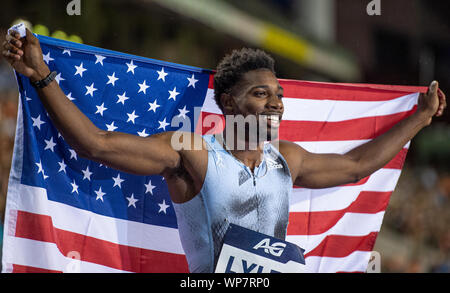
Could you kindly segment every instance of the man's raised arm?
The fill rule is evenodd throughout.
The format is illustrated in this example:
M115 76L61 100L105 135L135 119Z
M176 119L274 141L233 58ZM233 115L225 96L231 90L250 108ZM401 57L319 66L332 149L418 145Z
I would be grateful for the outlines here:
M326 188L356 182L368 176L379 169L383 167L398 154L408 141L410 141L420 130L431 123L433 116L441 116L446 108L446 101L444 93L438 89L438 84L435 80L430 86L428 92L420 95L417 111L407 118L399 122L388 131L382 135L342 155L336 154L316 154L310 153L294 143L284 142L280 145L280 150L287 158L295 184L301 186L311 188Z
M141 175L162 174L178 166L180 159L180 154L171 147L171 139L172 133L168 132L155 135L145 138L118 132L107 132L96 127L64 94L56 81L52 82L38 91L39 96L52 121L69 145L82 157L100 162L125 172ZM5 58L17 72L29 78L33 82L42 80L50 74L50 70L43 61L42 52L38 39L27 29L27 36L21 39L18 33L7 34L2 53Z

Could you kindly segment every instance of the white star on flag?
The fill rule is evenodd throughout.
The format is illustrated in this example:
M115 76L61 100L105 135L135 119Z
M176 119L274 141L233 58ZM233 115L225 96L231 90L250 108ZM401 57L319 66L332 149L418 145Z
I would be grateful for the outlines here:
M51 140L45 140L44 138L44 140L46 144L45 148L43 149L45 150L49 149L53 152L54 152L54 148L56 145L56 143L54 143L53 138L52 136L50 139Z
M79 194L78 189L79 186L76 184L75 179L72 184L71 182L72 189L73 188L71 193L77 192L75 193Z
M118 126L117 128L114 124L114 120L111 124L106 124L107 130L108 131L113 131L118 128Z
M165 77L169 74L165 72L164 73L164 68L162 68L161 71L157 71L158 75L159 75L157 80L158 80L162 79L164 83L165 81Z
M26 101L31 101L32 99L28 97L26 92L25 90L24 94ZM20 96L20 93L19 94Z
M127 200L129 201L128 206L128 207L133 206L135 209L136 207L135 203L139 200L134 198L134 194L132 193L130 197L126 197Z
M127 72L128 74L128 72L132 72L133 74L135 73L134 70L139 66L134 65L133 61L132 59L130 63L126 63L127 67L128 67Z
M118 186L120 189L121 187L121 183L126 180L120 178L120 173L116 176L118 177L112 177L113 181L114 179L114 183L113 187Z
M80 75L81 78L83 76L83 72L87 71L88 70L83 67L83 63L82 63L78 66L75 65L76 71L77 72L73 75Z
M75 150L71 149L68 149L70 153L70 159L74 159L77 160L77 152L76 154Z
M99 55L95 55L96 59L96 60L95 64L100 63L103 67L103 61L106 57Z
M115 82L120 79L115 76L115 72L114 71L112 75L107 75L108 79L107 85L108 84L113 84L111 85L115 86Z
M41 129L40 126L45 123L45 122L40 119L40 115L37 115L39 116L35 118L31 117L31 118L33 121L33 127L37 127L40 130Z
M109 108L104 107L104 103L103 102L100 106L95 106L97 107L97 111L94 113L97 114L99 113L102 117L103 116L103 112Z
M71 101L74 101L76 99L72 97L72 92L70 92L70 93L65 96Z
M100 190L94 191L96 194L97 195L96 200L100 199L103 203L103 196L107 194L103 192L102 191L101 185L99 189Z
M61 76L61 72L60 74L59 72L55 78L55 80L58 84L59 85L61 81L62 81L66 80Z
M186 109L186 107L185 105L183 109L179 108L181 109L178 109L178 110L180 114L179 113L178 117L183 117L185 120L187 117L186 118L186 114L190 112L190 111Z
M146 133L146 129L142 130L141 132L137 132L137 134L141 137L148 137L149 135L150 134Z
M66 54L70 56L71 56L71 51L67 49L64 49L62 53L62 54Z
M91 180L90 176L94 173L90 172L88 165L87 168L84 170L82 170L83 176L83 180L88 179L88 181L92 181Z
M158 213L163 212L164 212L165 215L166 213L166 211L169 206L169 205L166 204L165 200L162 200L164 201L160 204L157 204L161 207L160 208L158 212Z
M150 107L148 110L149 111L154 111L152 112L156 113L156 109L161 106L157 104L157 99L155 99L156 100L152 103L149 103Z
M135 124L135 119L139 117L138 115L135 115L135 111L131 112L133 113L127 113L128 117L128 118L127 122L131 122L130 121L134 124Z
M41 161L38 162L40 163L35 163L38 167L38 173L37 171L38 175L40 173L42 173L44 180L48 178L48 177L49 176L45 175Z
M61 162L58 162L58 163L60 167L60 170L59 168L58 173L62 171L65 173L66 173L66 169L67 165L64 163L64 159L63 158Z
M157 186L152 185L151 180L149 180L148 184L144 184L144 185L146 188L145 194L146 193L151 193L149 194L153 195L153 189Z
M158 129L162 129L161 128L165 131L166 130L166 126L167 126L170 124L166 122L166 118L165 117L163 121L158 121L160 125L158 128Z
M47 65L48 65L50 61L54 61L56 59L52 58L51 58L50 54L50 50L46 55L43 55L43 59Z
M122 103L124 106L125 100L129 99L129 97L126 97L126 92L125 92L121 95L117 95L118 99L119 98L117 102L115 103Z
M146 80L144 80L142 84L140 84L138 83L139 88L140 88L138 92L138 93L143 92L145 94L146 94L146 90L150 87L147 85L146 84Z
M175 88L171 91L169 91L170 95L168 99L171 100L169 99L174 99L172 100L176 101L176 96L179 95L179 92L176 91L176 87L173 87Z
M97 89L97 88L94 87L94 83L93 83L89 86L85 86L86 90L87 90L85 95L91 95L89 96L93 97L93 93L98 90Z
M189 82L188 87L193 86L191 87L195 88L195 84L198 82L197 78L196 80L194 75L193 73L191 78L187 78Z

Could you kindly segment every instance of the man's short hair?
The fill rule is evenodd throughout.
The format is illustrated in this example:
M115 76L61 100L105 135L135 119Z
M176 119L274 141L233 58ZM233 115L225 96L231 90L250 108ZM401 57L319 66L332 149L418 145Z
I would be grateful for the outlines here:
M267 69L271 71L275 74L274 65L274 59L265 52L259 49L245 48L238 50L234 50L223 58L219 63L214 77L214 82L215 100L220 109L223 111L223 108L221 104L220 99L222 93L230 93L232 87L238 83L246 72L259 69Z

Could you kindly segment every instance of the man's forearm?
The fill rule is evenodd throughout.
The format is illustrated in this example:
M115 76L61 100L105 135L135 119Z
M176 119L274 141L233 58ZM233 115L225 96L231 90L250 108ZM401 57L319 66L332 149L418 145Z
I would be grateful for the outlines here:
M409 141L423 128L428 125L429 116L424 113L418 111L393 126L390 130L369 142L354 149L346 154L358 162L358 177L361 179L368 176L377 170L383 167L399 153L406 144Z

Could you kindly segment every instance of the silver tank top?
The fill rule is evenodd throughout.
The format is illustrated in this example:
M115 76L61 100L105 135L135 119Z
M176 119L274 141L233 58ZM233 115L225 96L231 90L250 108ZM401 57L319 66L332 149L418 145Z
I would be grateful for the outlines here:
M223 243L223 238L230 222L234 224L284 240L286 235L289 213L289 199L292 188L292 180L287 163L275 147L269 143L265 144L262 162L253 171L225 150L222 145L213 135L202 136L208 146L208 164L206 176L200 193L188 202L180 204L173 204L176 213L180 238L188 263L190 272L197 272L208 273L213 272Z

